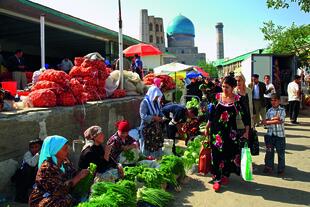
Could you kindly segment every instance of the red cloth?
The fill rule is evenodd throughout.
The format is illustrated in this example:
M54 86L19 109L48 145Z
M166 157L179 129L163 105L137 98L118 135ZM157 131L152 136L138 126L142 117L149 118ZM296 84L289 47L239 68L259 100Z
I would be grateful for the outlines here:
M129 124L127 120L120 120L122 121L118 121L116 124L117 127L120 132L128 132L129 130Z

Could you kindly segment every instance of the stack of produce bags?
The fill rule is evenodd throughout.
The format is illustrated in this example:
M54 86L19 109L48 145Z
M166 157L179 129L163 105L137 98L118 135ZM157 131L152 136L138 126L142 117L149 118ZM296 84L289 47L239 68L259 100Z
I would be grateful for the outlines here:
M75 65L71 70L69 74L72 79L76 79L79 83L83 85L83 88L88 101L100 100L106 98L105 83L106 80L109 75L106 69L104 61L100 59L90 59L78 57L79 58L75 58Z
M37 107L69 106L86 103L88 101L102 100L107 97L105 89L105 83L109 73L106 68L103 58L97 53L91 53L84 57L76 57L74 61L75 65L70 71L69 75L62 71L51 69L49 69L40 75L39 80L32 88L29 97L30 105ZM116 91L113 97L122 97L127 94L123 91Z
M150 85L154 84L154 78L160 78L162 84L161 89L164 91L175 89L176 85L173 79L168 75L155 75L154 73L150 73L144 77L143 80L143 81L145 85Z

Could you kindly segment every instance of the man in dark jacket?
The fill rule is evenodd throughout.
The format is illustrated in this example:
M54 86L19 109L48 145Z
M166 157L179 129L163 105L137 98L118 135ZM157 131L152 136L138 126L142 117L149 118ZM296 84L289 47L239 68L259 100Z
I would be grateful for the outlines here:
M178 130L179 124L184 123L186 122L188 114L187 110L184 106L177 104L167 104L169 105L165 105L162 109L162 113L164 114L165 125L166 123L167 136L168 138L173 140L173 146L172 151L175 155L176 154L175 139L176 134Z
M26 67L24 63L23 55L23 51L19 49L17 50L16 50L14 55L10 57L9 58L7 63L8 67L8 69L12 72L12 76L13 80L17 82L17 89L21 89L21 90L25 88L27 84L27 80L25 72Z
M261 120L265 120L266 112L265 108L265 104L264 95L266 91L266 85L262 82L259 81L259 75L257 74L253 74L252 77L252 81L250 85L249 86L252 90L253 103L254 107L254 113L255 117L254 120L254 124L258 126L260 122L260 117L261 115Z

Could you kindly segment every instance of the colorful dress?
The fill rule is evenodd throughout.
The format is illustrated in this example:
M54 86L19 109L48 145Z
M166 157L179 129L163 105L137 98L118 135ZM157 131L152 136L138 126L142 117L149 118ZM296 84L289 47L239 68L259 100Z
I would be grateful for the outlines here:
M240 140L237 135L237 131L236 118L239 113L245 126L250 125L250 117L242 104L239 100L239 96L235 94L235 99L234 103L226 104L222 102L222 94L218 93L216 96L216 104L212 104L210 108L209 107L210 112L209 121L211 123L210 132L211 143L212 153L212 172L214 175L214 181L220 181L223 176L229 176L231 172L233 172L240 176L240 156L241 152L240 145Z
M64 163L65 173L50 159L43 162L37 173L34 188L29 198L29 207L45 207L49 206L58 207L65 207L63 206L69 207L74 205L74 200L70 194L69 194L71 186L70 184L65 184L66 181L72 178L73 172L72 167L67 167Z
M161 156L163 144L164 140L162 127L161 123L153 120L153 116L158 116L162 117L163 115L161 111L160 98L163 96L159 88L155 86L151 86L148 91L145 97L142 101L140 105L140 111L139 109L141 121L140 128L140 137L139 141L140 145L140 149L143 155L148 156L159 157ZM158 98L156 101L156 96Z
M119 136L117 132L115 134L110 137L107 143L107 144L112 146L111 152L110 156L115 160L119 160L119 156L123 150L122 149L123 146L127 146L132 144L137 141L128 135L124 143L122 140Z

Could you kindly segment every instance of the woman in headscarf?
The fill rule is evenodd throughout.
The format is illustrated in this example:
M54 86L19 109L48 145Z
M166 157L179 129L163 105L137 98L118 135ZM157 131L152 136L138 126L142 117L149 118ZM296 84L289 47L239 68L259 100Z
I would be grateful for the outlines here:
M163 115L161 111L160 99L163 97L162 93L157 86L151 86L148 91L146 95L140 105L140 115L141 119L140 130L140 149L142 153L146 156L152 156L156 158L161 157L162 148L164 140L162 133L162 126L161 124Z
M97 172L96 176L95 181L99 181L104 180L105 173L112 173L115 178L123 177L124 174L122 166L115 161L111 156L111 146L104 144L105 140L104 135L100 126L93 126L85 130L84 135L86 143L82 149L79 161L79 169L85 169L89 167L90 163L93 163L97 165Z
M128 135L128 133L130 129L129 124L127 120L123 120L116 122L117 132L109 138L108 142L106 143L111 146L112 146L111 153L111 155L110 155L113 159L118 161L119 160L119 156L121 153L121 152L130 150L136 148L138 148L138 144L135 139L134 139Z
M68 140L61 136L55 135L46 138L43 143L40 154L39 161L38 165L39 169L37 173L34 188L29 198L29 207L44 207L48 206L59 207L69 207L75 205L75 201L70 194L70 190L83 178L88 175L89 171L86 169L80 171L76 176L72 177L72 170L70 173L70 166L67 165L65 161L67 160L68 152Z

